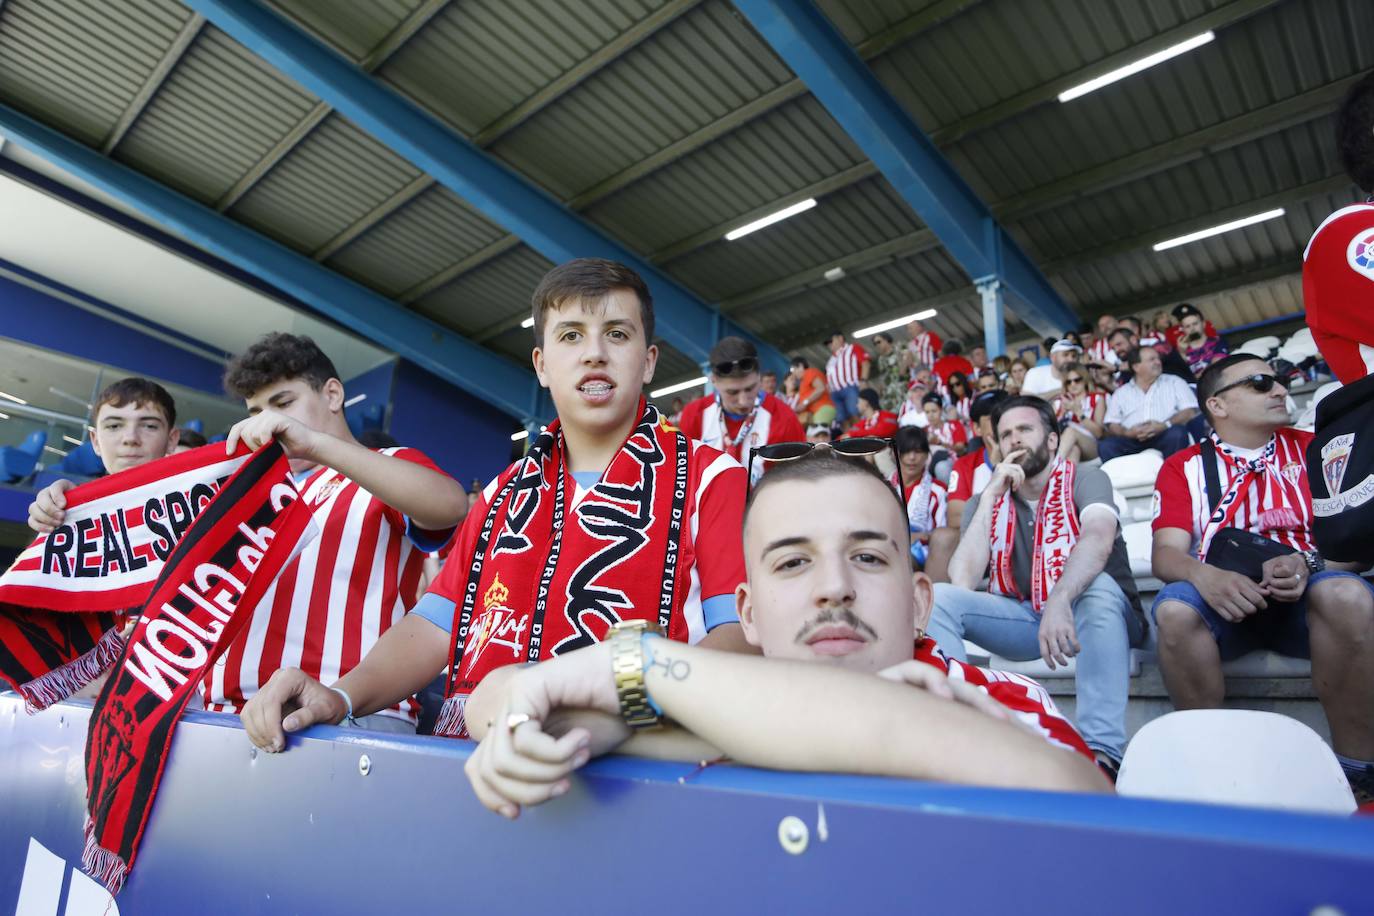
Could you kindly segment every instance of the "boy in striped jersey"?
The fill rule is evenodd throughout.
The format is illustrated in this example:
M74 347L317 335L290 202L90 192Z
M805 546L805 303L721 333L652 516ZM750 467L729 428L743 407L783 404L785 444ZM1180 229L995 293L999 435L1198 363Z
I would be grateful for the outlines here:
M466 737L465 702L489 674L519 662L543 660L595 644L617 621L639 619L657 623L671 638L716 648L747 650L734 607L733 592L744 576L740 529L746 490L745 469L732 458L669 427L642 395L655 369L652 298L642 279L625 265L599 259L578 259L552 269L533 294L533 363L539 381L549 389L559 416L535 440L527 456L509 467L480 494L441 574L410 615L388 631L362 663L327 688L309 672L281 670L243 712L244 727L253 743L274 752L286 748L285 733L386 708L425 687L447 665L451 674L436 734Z
M287 453L296 485L313 510L320 533L284 571L206 681L206 709L237 713L278 670L287 669L332 681L348 673L414 604L426 554L445 544L467 512L467 496L459 483L441 471L425 454L410 448L367 449L352 436L344 415L345 392L334 365L310 338L274 332L259 340L229 366L224 380L227 392L244 399L251 416L232 427L225 446L231 453L240 441L255 449L275 438ZM414 732L418 707L411 695L377 707L359 726L387 731Z
M1351 571L1352 564L1326 563L1316 551L1310 534L1313 515L1305 451L1314 434L1287 427L1286 390L1263 360L1238 353L1210 365L1199 382L1198 399L1215 431L1211 438L1221 491L1215 511L1208 494L1201 443L1170 456L1162 468L1155 490L1153 572L1167 584L1154 603L1160 662L1172 702L1177 709L1220 707L1226 696L1221 663L1260 648L1311 659L1314 685L1330 725L1332 741L1361 804L1374 800L1374 587ZM1226 527L1242 529L1281 544L1291 552L1265 562L1260 582L1205 562L1212 537Z

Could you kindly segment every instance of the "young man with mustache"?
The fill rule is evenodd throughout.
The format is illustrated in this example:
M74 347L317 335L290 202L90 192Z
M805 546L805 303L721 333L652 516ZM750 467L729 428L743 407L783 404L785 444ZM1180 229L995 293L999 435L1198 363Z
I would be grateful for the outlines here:
M390 629L354 669L329 687L295 669L278 672L242 713L251 741L273 752L286 748L285 732L362 715L416 693L448 665L451 677L435 733L464 738L467 732L466 703L473 690L489 673L514 663L548 658L598 642L621 619L647 619L681 642L745 649L732 595L744 575L739 531L746 489L745 470L730 457L671 428L642 394L656 367L652 297L643 281L630 267L600 259L577 259L550 270L533 295L534 370L554 401L559 416L533 443L529 453L488 484L473 507L442 572L411 613Z
M1076 656L1077 720L1085 739L1107 771L1113 775L1124 751L1130 647L1144 641L1144 620L1121 533L1110 481L1103 471L1055 458L1059 443L1055 415L1047 403L1036 397L1018 396L996 405L990 418L1003 457L984 490L965 506L962 537L949 565L950 584L937 584L931 632L952 657L963 659L965 638L1003 657L1020 661L1041 657L1052 669ZM976 591L985 574L989 579L988 592Z
M821 447L798 459L775 463L751 495L743 532L748 578L735 592L738 612L749 641L762 649L762 659L680 645L645 630L617 630L611 641L537 665L506 669L484 682L471 701L470 718L482 742L465 767L482 804L506 817L569 791L571 773L594 756L612 751L677 760L728 758L733 762L776 769L857 773L1069 791L1110 791L1081 740L1033 680L950 661L923 631L931 610L931 582L908 565L906 512L895 492L870 465ZM673 725L659 729L636 728L666 720Z

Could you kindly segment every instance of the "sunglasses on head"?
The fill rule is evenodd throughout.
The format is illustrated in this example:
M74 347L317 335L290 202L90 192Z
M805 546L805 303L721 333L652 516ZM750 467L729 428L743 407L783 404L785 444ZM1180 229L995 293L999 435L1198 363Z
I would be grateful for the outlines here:
M1248 387L1258 393L1264 394L1270 392L1277 385L1282 384L1276 375L1262 373L1257 373L1239 379L1216 390L1212 396L1217 396L1227 391L1243 386Z
M761 446L751 451L750 456L749 479L752 480L752 465L756 458L764 462L782 462L800 459L818 448L827 448L844 457L859 458L874 456L890 449L900 471L900 465L894 438L870 437L857 437L826 443L798 442L779 443Z
M719 376L730 376L738 374L746 374L756 371L759 367L759 360L755 357L744 357L737 360L715 363L712 367L714 373Z

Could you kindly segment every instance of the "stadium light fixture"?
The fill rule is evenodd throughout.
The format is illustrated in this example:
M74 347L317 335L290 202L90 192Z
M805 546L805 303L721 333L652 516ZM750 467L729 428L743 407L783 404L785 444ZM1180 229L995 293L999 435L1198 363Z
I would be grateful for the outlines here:
M1073 100L1195 49L1209 43L1215 39L1215 33L1209 30L1186 40L1063 91L1058 96L1058 100L1063 103Z
M803 212L816 206L817 202L813 197L777 211L726 233L724 238L729 241L733 241L780 221Z
M365 392L348 399L344 403L344 407L350 407L367 399L368 396Z
M1283 207L1271 210L1163 241L1152 246L1155 252L1159 252L1238 229L1283 216L1286 212Z
M937 313L936 309L931 308L909 315L894 319L872 326L853 331L851 337L856 339L904 325L914 320L923 321L934 317Z
M28 403L26 400L2 391L0 391L0 397L21 405L27 405Z
M66 457L69 453L66 451L61 450L52 446L45 445L44 450L54 453L61 456Z
M702 385L708 380L705 376L699 377L667 386L651 391L650 397L656 398L686 390Z
M521 323L521 328L528 329L532 328L534 324L534 320L533 317L526 317Z
M0 412L0 420L6 420L10 419L10 415Z
M64 434L62 437L64 441L65 441L75 446L80 446L84 443L80 440L70 436Z
M522 441L528 438L529 434L529 430L523 430L513 434L510 437L512 442ZM547 427L541 425L541 432L547 428Z

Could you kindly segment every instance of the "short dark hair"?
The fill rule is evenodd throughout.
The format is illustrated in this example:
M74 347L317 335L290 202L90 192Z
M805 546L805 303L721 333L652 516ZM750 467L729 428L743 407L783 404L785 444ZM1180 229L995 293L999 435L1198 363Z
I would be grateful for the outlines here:
M1058 420L1053 409L1048 402L1038 396L1023 396L1010 397L996 405L991 412L991 418L994 435L998 435L998 427L1003 416L1011 410L1021 408L1029 408L1035 411L1039 416L1047 436L1051 433L1057 434L1059 430Z
M957 339L949 339L942 345L941 353L946 356L953 355L960 355L963 351L963 346L961 341Z
M1186 317L1193 315L1200 317L1204 317L1202 312L1192 303L1185 302L1177 305L1171 309L1171 315L1180 322Z
M884 340L887 344L894 344L894 337L889 333L884 331L874 334L875 338Z
M858 397L866 402L876 410L880 409L881 399L877 391L871 388L863 388L858 393Z
M805 369L810 368L809 362L804 356L796 356L791 359L790 365L795 368L801 368Z
M766 370L761 373L761 378L772 378L776 380L778 376L776 371L770 370Z
M923 406L929 403L933 403L943 408L944 404L944 398L938 393L933 392L927 394L923 397L921 402Z
M1135 331L1132 330L1120 324L1108 334L1107 339L1109 342L1115 339L1119 335L1138 336Z
M1336 118L1336 138L1338 152L1344 169L1351 179L1366 193L1374 193L1374 70L1352 85L1345 98Z
M181 428L179 432L178 446L192 449L202 447L208 444L207 438L201 433L188 428Z
M752 508L761 493L770 488L792 481L817 481L833 477L854 475L869 477L879 482L892 497L905 522L907 510L902 497L874 466L864 459L842 456L831 449L818 447L799 459L773 463L748 495L744 511L744 522L746 526Z
M1210 424L1213 420L1211 413L1207 406L1207 402L1222 385L1224 375L1228 369L1242 363L1256 361L1268 365L1263 358L1251 354L1238 353L1227 356L1209 365L1198 380L1196 394L1201 412Z
M332 378L342 381L334 364L310 337L273 331L261 338L228 364L224 377L224 388L230 396L246 399L268 386L279 381L298 378L306 380L314 390L318 391Z
M91 421L93 425L101 407L106 406L117 408L130 404L149 404L160 409L166 420L169 430L175 426L176 418L176 410L174 400L169 392L161 385L150 379L135 376L121 379L107 386L100 394L91 410Z
M646 343L654 341L654 317L652 297L644 280L631 268L621 263L601 258L579 258L558 265L545 274L532 295L531 310L534 338L541 347L548 310L558 310L564 303L577 299L599 303L615 290L625 290L635 293L640 305L640 312Z
M1004 389L995 389L978 394L972 401L970 407L970 421L976 425L983 417L991 415L997 405L1013 396Z
M1139 346L1139 345L1130 349L1125 356L1126 365L1133 367L1141 364L1145 351L1154 349L1153 347Z
M901 426L894 435L894 442L896 450L899 456L908 453L915 452L930 453L930 448L928 436L925 430L913 425Z
M736 336L726 336L717 341L708 354L708 361L712 367L719 363L733 363L742 359L751 358L757 360L758 356L757 349L753 343L744 338Z

